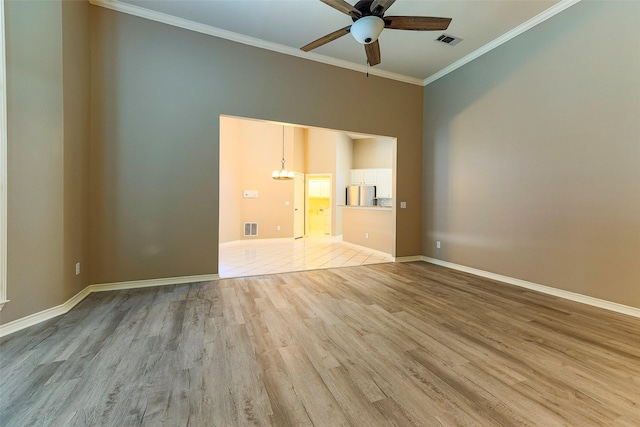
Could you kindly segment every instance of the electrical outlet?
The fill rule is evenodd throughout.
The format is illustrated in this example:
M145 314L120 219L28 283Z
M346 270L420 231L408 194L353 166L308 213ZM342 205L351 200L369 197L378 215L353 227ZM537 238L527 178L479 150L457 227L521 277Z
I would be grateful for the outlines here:
M405 209L406 207L406 201L405 203L404 201L400 203L400 207L401 209Z
M441 243L442 242L438 241L436 243L436 248L439 249L441 248Z
M369 233L367 233L369 232L365 233L365 238L368 239L369 237Z
M279 230L280 232L281 228L278 224L277 229L278 232Z
M75 273L76 275L80 275L80 264L79 262L75 264Z

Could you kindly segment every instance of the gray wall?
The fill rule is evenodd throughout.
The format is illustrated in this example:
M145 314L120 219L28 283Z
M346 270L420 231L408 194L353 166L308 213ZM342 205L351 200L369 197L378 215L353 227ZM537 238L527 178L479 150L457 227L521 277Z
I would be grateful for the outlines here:
M398 199L407 201L408 208L398 213L398 256L420 254L421 201L420 176L422 149L422 87L392 81L247 46L92 6L91 37L92 48L91 227L91 280L97 283L216 273L218 248L218 198L219 118L222 114L397 137L399 162Z
M424 88L423 253L427 256L640 308L638 285L640 274L640 52L640 2L581 2L497 49ZM435 249L435 240L442 241L442 249ZM614 38L608 36L604 29L613 29Z
M88 285L88 122L89 68L88 29L89 5L85 2L33 1L13 2L5 2L7 70L8 135L8 298L10 302L2 309L0 322L5 323L63 303ZM85 271L79 276L75 276L75 262L80 262Z

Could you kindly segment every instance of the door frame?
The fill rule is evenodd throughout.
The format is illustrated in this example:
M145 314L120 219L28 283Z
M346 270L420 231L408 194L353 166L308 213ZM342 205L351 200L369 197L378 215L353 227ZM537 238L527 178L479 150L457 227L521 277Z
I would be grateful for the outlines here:
M330 205L329 236L329 237L333 236L333 220L335 215L334 194L333 187L334 183L333 174L331 173L310 173L305 175L305 235L309 237L309 232L308 228L309 222L307 216L308 215L307 208L309 204L309 183L311 179L316 178L324 178L328 177L330 182L330 189L329 193Z
M300 172L294 172L295 175L294 180L294 184L293 205L294 209L293 226L293 238L295 239L304 238L306 235L306 217L307 195L307 189L306 184L307 180L305 174ZM296 236L296 205L298 197L296 190L296 182L298 179L302 179L303 188L302 193L302 236Z

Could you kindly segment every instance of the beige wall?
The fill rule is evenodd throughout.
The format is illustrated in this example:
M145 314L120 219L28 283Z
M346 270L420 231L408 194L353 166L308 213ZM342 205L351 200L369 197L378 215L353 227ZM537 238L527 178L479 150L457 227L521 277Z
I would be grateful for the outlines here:
M305 158L306 156L305 151L306 133L306 129L301 127L294 127L293 130L293 164L290 158L287 162L287 167L293 166L293 170L299 172L304 173L305 169Z
M393 245L394 241L393 230L393 219L391 209L373 208L374 209L351 208L343 208L343 220L344 224L343 233L343 241L374 249L393 256Z
M581 2L506 44L426 87L424 95L424 218L423 253L431 257L640 308L640 261L640 97L639 2ZM615 42L603 35L601 28L615 28ZM435 250L435 240L441 240L443 249Z
M293 187L291 182L275 182L269 177L272 170L280 165L282 134L282 127L269 122L237 118L221 117L220 160L220 243L256 237L242 237L243 222L259 222L259 238L272 238L293 237ZM342 235L342 211L336 204L344 204L344 190L349 183L352 160L352 140L343 132L321 129L312 129L294 126L285 126L285 149L286 167L302 173L330 173L334 191L332 211L332 235ZM242 198L243 189L259 190L259 200ZM287 208L285 201L291 202Z
M340 132L322 129L312 128L306 130L306 148L305 155L306 173L317 174L335 174L336 164L336 147Z
M343 235L343 208L340 206L346 204L346 187L350 185L351 181L350 171L353 163L353 141L346 134L342 134L338 140L336 146L336 175L335 220L336 226L335 235Z
M220 202L219 209L219 243L234 241L240 239L242 224L241 202L243 189L240 181L242 176L238 171L238 166L240 163L239 157L242 153L238 147L240 143L240 128L243 121L226 117L220 117L220 159L219 198Z
M64 244L63 280L67 295L75 294L90 284L89 269L89 160L90 116L89 112L90 96L89 5L83 1L62 1L63 61L64 150ZM80 261L81 275L75 275L75 265Z
M408 200L410 208L399 213L399 255L414 255L420 253L420 241L421 201L420 182L411 182L410 176L420 175L422 142L422 88L275 53L176 28L92 6L92 155L91 175L92 195L92 278L95 283L217 273L219 116L223 114L398 137L398 157L403 167L398 175L399 199Z
M639 167L640 58L637 52L639 3L635 2L582 2L433 84L422 88L237 44L77 2L43 1L8 2L6 6L8 133L8 297L11 301L0 314L3 323L61 304L88 284L212 273L217 272L220 115L225 114L398 137L397 201L407 201L407 209L397 209L397 256L424 255L639 307L637 255L640 249ZM597 28L617 28L615 47ZM76 261L82 262L82 275L72 273ZM424 146L424 196L420 191ZM87 150L89 108L91 145ZM435 240L444 242L436 253Z
M89 67L88 31L89 5L85 2L36 1L24 2L5 2L7 73L8 131L8 244L7 289L9 302L1 312L0 322L5 323L63 303L88 284L88 129ZM82 262L82 275L75 276L75 262Z
M293 181L278 181L270 178L274 169L280 169L282 153L283 127L269 122L225 117L221 117L220 164L220 242L248 239L256 239L293 237ZM285 126L285 167L289 170L294 163L294 127ZM258 237L243 237L243 222L258 222ZM258 198L243 198L243 190L258 190Z
M393 168L393 140L389 138L368 138L366 139L359 139L353 140L353 168L357 169L376 168Z
M339 150L342 156L344 149L345 140L351 140L348 136L342 132L323 129L307 129L306 154L306 172L312 174L326 174L331 176L331 207L332 211L331 220L331 236L341 235L342 229L341 223L342 217L342 213L336 205L344 203L343 196L344 190L339 186L344 184L345 180L344 160L339 160Z

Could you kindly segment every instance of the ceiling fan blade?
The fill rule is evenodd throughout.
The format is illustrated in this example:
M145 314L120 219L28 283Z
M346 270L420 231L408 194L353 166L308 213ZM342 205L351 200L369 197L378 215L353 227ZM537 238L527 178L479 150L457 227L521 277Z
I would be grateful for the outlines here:
M374 66L380 63L381 61L380 49L378 39L372 43L364 45L367 57L368 62L370 66Z
M371 3L370 10L374 15L378 16L382 16L387 9L392 5L393 5L396 0L375 0Z
M385 22L385 28L404 30L428 31L437 30L443 30L447 29L452 19L450 18L429 17L413 16L385 16L383 18Z
M324 3L328 5L341 12L356 18L362 17L361 12L350 4L343 0L320 0Z
M323 45L339 38L349 33L351 26L347 26L347 27L340 29L322 37L300 48L303 51L307 52Z

